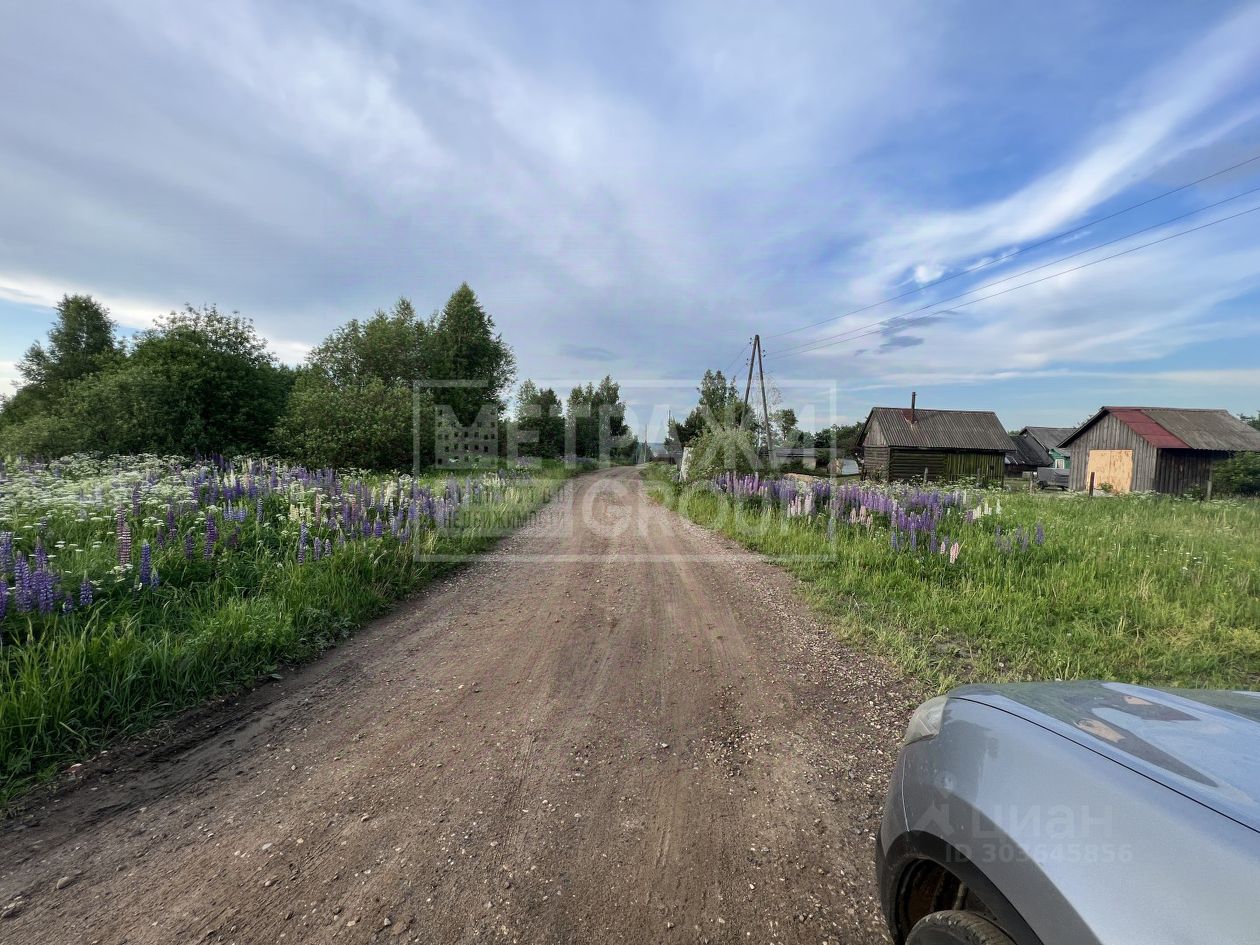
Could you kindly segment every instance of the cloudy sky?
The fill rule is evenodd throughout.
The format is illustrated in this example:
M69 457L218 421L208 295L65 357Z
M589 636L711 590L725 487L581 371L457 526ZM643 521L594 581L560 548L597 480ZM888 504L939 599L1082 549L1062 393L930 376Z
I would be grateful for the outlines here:
M770 378L785 402L820 422L861 416L874 403L902 403L915 388L924 406L997 409L1005 424L1073 423L1106 402L1260 409L1260 211L1260 135L1260 5L1219 2L715 3L212 2L5 3L0 58L0 370L6 388L17 357L50 324L51 306L65 291L94 293L129 331L188 301L250 315L282 359L295 363L334 326L405 296L429 311L467 279L517 351L522 375L558 384L608 373L625 382L641 423L652 423L652 404L691 407L695 380L705 367L744 370L744 341L760 331Z

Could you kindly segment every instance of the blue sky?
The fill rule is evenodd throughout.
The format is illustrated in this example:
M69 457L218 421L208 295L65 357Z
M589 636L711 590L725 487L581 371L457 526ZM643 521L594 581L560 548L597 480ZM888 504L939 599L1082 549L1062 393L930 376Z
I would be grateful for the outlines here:
M1260 192L1173 224L1162 222L1260 186L1260 161L1035 250L1030 244L1260 154L1260 5L1229 3L549 3L529 5L362 2L168 4L121 2L10 5L0 46L0 382L7 387L20 352L50 324L50 307L64 291L92 292L129 331L188 301L248 314L284 360L295 362L337 324L408 295L422 311L436 308L463 279L474 287L517 352L522 376L563 385L612 372L655 437L664 404L685 413L705 367L742 369L740 346L754 331L766 336L767 368L779 399L819 425L918 394L923 406L996 409L1006 425L1075 423L1106 402L1260 409L1260 212L923 321L892 321L859 338L857 329L1085 249L1084 254L1039 276L1258 205ZM956 277L902 300L837 318L942 275ZM1151 231L1101 251L1090 248L1149 226ZM792 351L848 331L840 344ZM1019 257L967 271L1018 249Z

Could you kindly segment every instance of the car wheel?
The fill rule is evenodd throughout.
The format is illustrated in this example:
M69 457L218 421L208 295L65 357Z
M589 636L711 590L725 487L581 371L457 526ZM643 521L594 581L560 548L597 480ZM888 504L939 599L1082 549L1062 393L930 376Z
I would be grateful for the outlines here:
M1013 940L989 920L975 913L959 911L943 911L927 915L914 925L905 941L905 945L1014 945Z

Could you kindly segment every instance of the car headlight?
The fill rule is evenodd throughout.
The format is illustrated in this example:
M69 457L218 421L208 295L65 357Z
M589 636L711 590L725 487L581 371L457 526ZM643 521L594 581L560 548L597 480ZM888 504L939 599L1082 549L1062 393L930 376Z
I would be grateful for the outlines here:
M942 723L943 713L948 697L943 695L929 699L921 704L914 712L911 717L902 743L903 747L917 741L933 737L939 733Z

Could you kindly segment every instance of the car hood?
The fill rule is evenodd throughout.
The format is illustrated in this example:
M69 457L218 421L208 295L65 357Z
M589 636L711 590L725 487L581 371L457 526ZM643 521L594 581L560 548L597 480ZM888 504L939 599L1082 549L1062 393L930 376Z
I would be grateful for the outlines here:
M1067 683L1020 683L960 687L949 696L980 702L1011 713L1064 736L1260 832L1260 693L1220 690L1159 689L1108 682L1071 682Z

